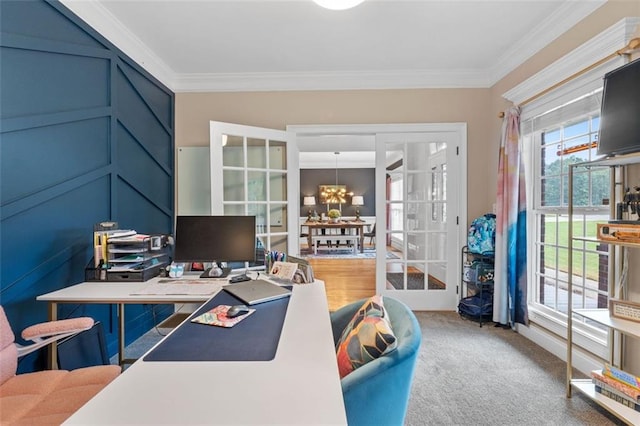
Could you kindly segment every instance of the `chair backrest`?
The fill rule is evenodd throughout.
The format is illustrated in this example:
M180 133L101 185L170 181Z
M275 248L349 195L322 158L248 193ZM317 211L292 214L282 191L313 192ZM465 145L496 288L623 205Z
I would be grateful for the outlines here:
M406 414L415 365L421 341L421 330L415 315L404 303L389 297L384 297L383 302L398 344L395 350L358 368L346 376L341 381L348 423L350 426L379 424L390 425L402 425ZM341 309L344 318L351 317L366 299L362 299ZM334 337L340 336L341 330L334 329Z
M15 375L17 370L17 349L14 343L15 337L5 313L4 309L0 305L0 384L4 383L7 380Z

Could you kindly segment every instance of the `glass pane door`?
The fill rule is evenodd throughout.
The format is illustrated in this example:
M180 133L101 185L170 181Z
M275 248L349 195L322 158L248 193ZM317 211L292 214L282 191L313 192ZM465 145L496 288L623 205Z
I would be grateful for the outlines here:
M299 186L297 173L289 173L288 168L297 163L297 150L294 149L296 160L291 159L291 139L288 132L211 121L211 214L238 215L256 215L257 237L263 250L273 250L288 252L292 249L289 245L291 240L297 242L296 238L289 238L289 232L296 229L297 214L291 219L289 212L297 212L297 197L290 195Z
M456 300L457 226L451 226L447 212L451 202L450 195L456 192L448 190L453 182L448 172L448 163L452 158L455 166L455 145L451 136L446 133L407 133L395 135L377 135L377 156L385 161L384 176L378 171L377 176L378 211L386 212L381 216L382 224L378 223L378 229L385 229L375 247L386 247L386 254L383 249L378 252L377 273L377 288L380 293L403 300L414 309L454 309Z

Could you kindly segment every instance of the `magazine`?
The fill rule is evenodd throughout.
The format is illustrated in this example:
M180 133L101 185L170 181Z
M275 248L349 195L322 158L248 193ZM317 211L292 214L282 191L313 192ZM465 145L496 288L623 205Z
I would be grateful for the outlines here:
M192 319L191 322L222 327L228 328L232 327L253 313L256 310L252 308L245 314L232 318L227 317L226 314L231 307L228 305L219 305L211 310Z
M307 260L289 255L288 259L289 261L297 264L297 270L294 276L293 281L297 283L312 283L315 279L313 273L313 269Z
M287 262L277 261L274 262L270 272L270 276L271 275L277 278L288 280L292 280L299 266L295 263Z

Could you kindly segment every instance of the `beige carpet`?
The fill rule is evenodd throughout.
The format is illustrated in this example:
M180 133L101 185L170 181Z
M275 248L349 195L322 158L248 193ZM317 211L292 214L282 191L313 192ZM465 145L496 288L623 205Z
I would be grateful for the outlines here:
M433 425L513 426L518 425L613 425L624 424L600 407L577 394L570 399L565 397L565 363L561 360L512 330L487 324L481 328L474 322L462 319L457 313L419 312L415 314L421 325L423 338L405 424L414 426Z

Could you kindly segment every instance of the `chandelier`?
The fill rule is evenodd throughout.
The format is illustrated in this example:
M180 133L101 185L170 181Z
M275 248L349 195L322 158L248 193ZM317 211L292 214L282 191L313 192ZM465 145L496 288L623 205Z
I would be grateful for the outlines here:
M352 193L348 192L345 187L336 185L332 187L325 187L321 195L325 201L326 204L342 204L346 203L346 195L352 195Z
M346 196L352 196L354 192L348 192L346 186L347 185L338 185L338 156L341 152L333 152L336 156L335 179L335 185L331 186L327 185L321 187L320 195L322 200L326 204L328 209L330 204L338 204L341 210L341 205L346 203Z

